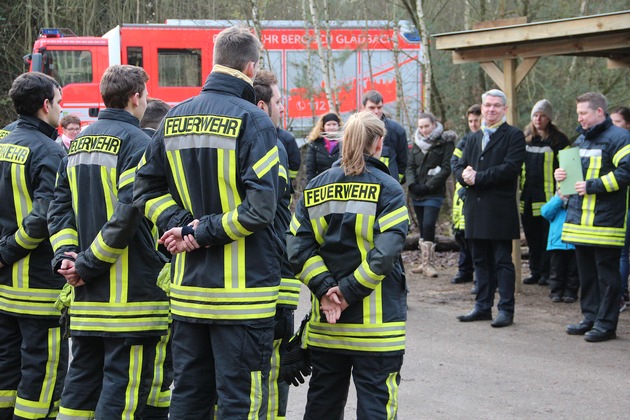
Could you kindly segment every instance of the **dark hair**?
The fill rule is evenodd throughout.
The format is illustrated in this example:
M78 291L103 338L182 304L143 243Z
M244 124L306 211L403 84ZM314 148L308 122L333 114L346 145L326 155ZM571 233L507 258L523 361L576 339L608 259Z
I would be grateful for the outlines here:
M594 92L589 92L581 95L576 98L576 103L583 103L588 102L588 107L594 110L601 108L605 114L607 111L607 99L603 94Z
M467 118L470 114L473 114L479 116L481 115L481 106L478 104L474 104L467 109L466 114Z
M140 126L143 128L150 128L157 129L166 114L167 114L171 107L167 103L160 99L156 98L147 98L147 107L143 116L140 122Z
M341 128L342 122L340 117L335 113L328 113L321 116L318 120L316 124L312 129L306 139L310 142L314 141L321 137L325 133L324 126L325 125L324 118L330 114L333 114L337 116L336 122L337 120Z
M61 90L60 84L53 78L45 74L38 72L29 72L21 75L15 79L9 92L9 96L13 102L16 112L21 115L30 116L34 116L44 105L45 100L53 101L55 94L55 89Z
M383 102L383 97L381 93L375 90L372 90L365 92L362 98L362 104L364 107L367 103L369 101L373 103L378 105L379 103Z
M418 117L418 120L423 119L429 119L433 125L435 125L437 121L436 117L431 113L429 112L421 112Z
M65 116L60 120L60 123L61 127L66 128L71 124L76 124L80 126L81 122L79 118L76 115L70 114Z
M106 70L100 82L100 92L104 103L107 108L123 109L128 106L129 98L136 94L143 94L149 77L143 68L129 65L113 65Z
M215 42L213 56L213 63L225 66L236 70L243 71L249 62L258 62L262 45L256 36L252 33L251 29L243 26L235 26L221 31L217 37Z
M273 94L272 90L272 86L278 84L278 81L276 77L271 71L265 70L259 70L256 75L253 82L253 86L256 94L256 99L263 102L268 105L270 104Z
M623 106L618 106L610 109L609 112L610 115L615 114L619 114L627 124L630 124L630 108Z

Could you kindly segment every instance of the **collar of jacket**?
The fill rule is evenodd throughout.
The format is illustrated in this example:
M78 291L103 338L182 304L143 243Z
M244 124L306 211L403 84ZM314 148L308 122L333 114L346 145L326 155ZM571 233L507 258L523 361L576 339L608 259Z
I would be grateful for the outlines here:
M576 129L580 134L584 135L585 139L591 140L597 137L606 130L612 125L612 121L609 115L607 113L605 120L601 123L594 126L587 130L583 129L580 125Z
M255 92L252 85L241 79L226 73L218 72L213 69L213 70L208 77L201 91L211 91L234 95L248 101L255 105L256 101Z
M27 127L36 129L50 138L54 140L57 138L58 133L56 128L52 126L40 119L36 117L32 116L20 115L18 121L16 128L20 128Z
M388 168L383 162L376 158L375 157L364 154L365 162L366 162L366 166L371 167L373 167L380 170L389 175L390 173ZM341 165L342 159L340 158L332 164L332 167L340 167Z
M106 108L99 112L98 120L113 120L126 122L131 124L139 128L140 126L140 122L137 118L127 111L122 109Z

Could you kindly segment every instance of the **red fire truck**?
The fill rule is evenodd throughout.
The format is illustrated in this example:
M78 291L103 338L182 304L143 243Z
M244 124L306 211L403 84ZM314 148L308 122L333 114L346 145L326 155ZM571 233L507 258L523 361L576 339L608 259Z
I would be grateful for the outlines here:
M172 105L197 94L211 68L214 38L224 28L230 26L235 22L198 20L167 20L165 24L124 24L114 28L101 37L76 36L70 30L56 29L42 29L31 54L25 57L33 71L41 71L56 78L63 86L63 112L77 114L85 125L93 121L104 106L99 93L99 81L106 68L114 64L129 64L143 67L151 77L148 83L149 96L160 98ZM363 91L376 88L383 94L385 106L393 113L396 100L396 71L403 82L404 104L417 111L422 92L419 66L421 54L418 34L403 21L395 32L390 23L382 21L336 22L330 29L330 48L336 76L336 90L342 114L352 112L359 108ZM295 130L307 130L312 126L314 118L328 111L314 31L302 22L286 21L264 21L261 39L265 48L264 59L278 77L285 97L285 124ZM321 30L320 37L327 48L325 32Z

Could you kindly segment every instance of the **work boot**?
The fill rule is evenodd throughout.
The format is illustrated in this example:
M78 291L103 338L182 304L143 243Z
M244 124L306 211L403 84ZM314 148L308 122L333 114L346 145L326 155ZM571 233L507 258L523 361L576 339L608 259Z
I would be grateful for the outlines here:
M438 277L438 274L436 270L433 265L433 261L435 253L435 249L436 245L432 242L424 241L421 246L423 269L425 276L430 277Z
M421 237L418 242L418 248L420 252L421 256L420 257L420 262L418 266L417 266L411 270L412 273L421 274L424 272L424 261L422 255L422 248L423 240Z

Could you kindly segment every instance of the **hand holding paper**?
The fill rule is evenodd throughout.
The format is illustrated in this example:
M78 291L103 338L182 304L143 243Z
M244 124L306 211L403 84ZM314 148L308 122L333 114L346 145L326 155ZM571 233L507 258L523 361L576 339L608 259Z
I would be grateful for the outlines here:
M554 177L559 183L562 195L568 195L577 194L576 183L584 181L583 177L581 161L579 153L579 148L567 148L569 149L560 150L558 154L559 164L559 168L554 172Z

